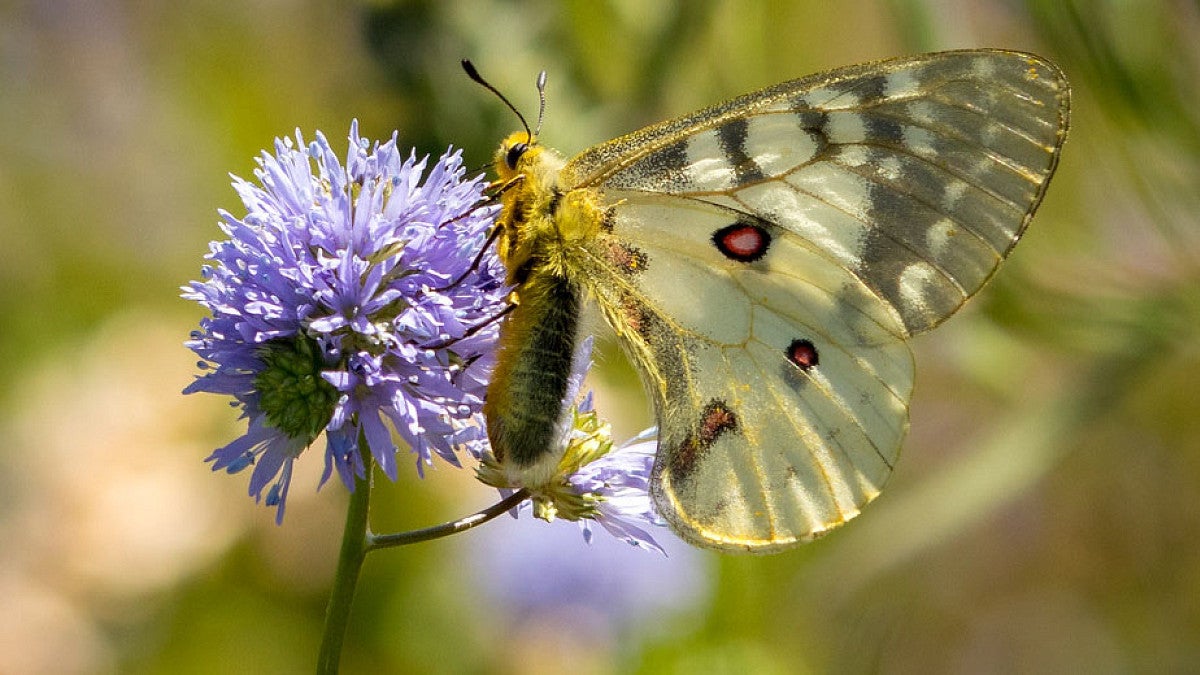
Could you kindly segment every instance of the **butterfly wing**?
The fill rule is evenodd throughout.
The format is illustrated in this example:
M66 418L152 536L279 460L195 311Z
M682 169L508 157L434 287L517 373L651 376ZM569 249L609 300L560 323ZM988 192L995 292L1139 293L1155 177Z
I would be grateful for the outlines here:
M1068 88L1059 70L1035 56L1010 52L974 51L943 53L857 66L787 83L589 149L569 162L561 174L565 186L598 188L611 208L604 232L587 246L586 282L621 337L656 401L661 434L654 486L657 507L684 537L700 545L733 550L772 550L811 538L855 516L877 494L890 473L906 429L913 370L905 338L941 323L984 284L1024 231L1056 165L1067 124Z
M564 182L574 186L684 195L738 209L783 226L834 255L896 309L910 335L929 329L949 316L982 286L1023 233L1053 174L1068 125L1069 90L1060 70L1030 54L987 50L938 53L856 66L792 81L599 145L577 156L563 169Z
M876 496L891 470L907 425L906 411L912 384L912 360L900 326L887 306L846 267L806 241L771 223L757 223L771 240L765 256L749 263L729 259L708 240L688 233L716 231L746 219L745 213L684 198L626 193L610 219L613 231L596 239L588 271L593 291L655 398L661 434L654 489L659 510L684 537L697 544L732 549L754 548L766 550L805 540L856 515L861 506Z

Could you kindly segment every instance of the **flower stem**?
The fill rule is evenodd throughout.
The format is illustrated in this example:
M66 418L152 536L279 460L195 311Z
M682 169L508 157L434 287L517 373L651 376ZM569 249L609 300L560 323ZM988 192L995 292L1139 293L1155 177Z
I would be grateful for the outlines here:
M364 439L359 439L365 467L365 478L356 478L354 491L351 496L343 535L343 539L333 586L328 604L323 635L318 659L317 674L330 675L338 673L341 651L356 587L369 544L368 519L373 461Z
M333 675L338 672L340 657L356 586L366 554L371 550L406 545L439 538L467 530L489 521L513 508L529 496L526 490L520 490L488 508L461 519L422 529L386 535L374 535L369 531L368 518L373 461L364 439L360 440L367 477L357 479L350 500L336 574L327 609L324 631L318 659L317 675Z
M423 529L384 535L367 534L366 551L405 545L436 539L467 530L489 521L513 508L529 497L528 491L521 489L496 504L467 517Z

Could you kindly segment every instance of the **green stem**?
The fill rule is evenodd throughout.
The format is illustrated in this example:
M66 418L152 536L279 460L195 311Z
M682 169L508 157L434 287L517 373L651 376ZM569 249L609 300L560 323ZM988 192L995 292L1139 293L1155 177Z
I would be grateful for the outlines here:
M355 488L350 500L339 559L327 610L324 631L318 659L317 675L335 675L339 669L340 657L357 583L366 554L372 550L416 543L446 536L467 530L489 521L513 508L529 496L525 490L520 490L494 505L464 518L424 529L386 535L374 535L369 531L368 518L373 462L365 440L361 439L360 445L366 470L366 478L356 479Z
M332 675L338 672L341 653L355 591L369 543L368 519L373 461L364 438L361 443L365 468L365 477L356 479L348 510L334 583L327 608L324 631L318 659L317 673L321 675Z
M499 502L485 509L464 518L423 529L385 535L374 535L367 533L366 551L411 544L443 537L470 529L489 521L513 508L529 497L528 491L521 489Z

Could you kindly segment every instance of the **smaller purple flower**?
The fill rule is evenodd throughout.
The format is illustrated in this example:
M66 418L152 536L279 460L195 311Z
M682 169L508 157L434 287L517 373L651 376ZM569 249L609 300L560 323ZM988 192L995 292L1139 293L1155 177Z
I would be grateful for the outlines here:
M664 528L667 522L655 511L650 493L650 480L657 450L656 429L652 428L618 446L602 457L582 467L567 478L570 483L580 494L592 494L596 496L594 516L579 520L585 541L590 543L593 537L592 522L596 523L613 536L633 546L648 548L666 554L650 533L650 528ZM591 398L589 393L586 403L590 410Z
M505 472L489 453L483 456L477 475L482 482L497 488L506 496L518 488L526 488L532 497L514 509L514 515L531 509L534 516L549 522L557 518L579 522L585 540L591 543L593 536L593 522L615 537L635 546L666 553L651 533L652 528L665 528L666 522L655 512L649 490L657 445L655 428L649 429L616 448L612 443L610 426L594 411L591 392L576 403L584 377L591 364L590 358L593 341L590 337L582 341L576 352L564 406L571 406L559 434L563 450L555 477L547 485L533 486L509 485Z
M448 151L426 172L427 159L399 152L395 137L380 145L358 137L357 121L351 125L345 165L318 131L315 142L277 138L274 154L263 152L254 172L258 185L235 177L234 185L248 212L240 219L222 210L222 229L229 239L211 243L202 279L184 287L183 297L198 302L211 312L186 344L201 357L202 374L183 393L208 392L232 396L249 422L247 433L208 456L214 468L236 473L254 465L249 494L276 508L281 523L294 460L323 433L326 438L324 483L335 471L349 489L365 472L361 441L390 480L398 477L393 431L411 448L419 471L437 455L457 466L461 449L477 456L485 449L481 405L497 329L495 319L505 306L504 269L492 252L475 264L497 209L482 205L483 178L465 180L460 153Z

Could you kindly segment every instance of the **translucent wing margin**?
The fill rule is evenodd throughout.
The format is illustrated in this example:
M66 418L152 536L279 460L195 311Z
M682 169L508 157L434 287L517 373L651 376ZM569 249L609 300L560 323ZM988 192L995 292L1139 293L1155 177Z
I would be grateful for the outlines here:
M570 161L560 175L565 186L678 195L735 209L789 230L840 263L888 305L907 335L937 326L982 287L1024 231L1054 171L1068 125L1069 87L1057 67L1031 54L986 50L938 53L855 66L789 82L590 148Z

